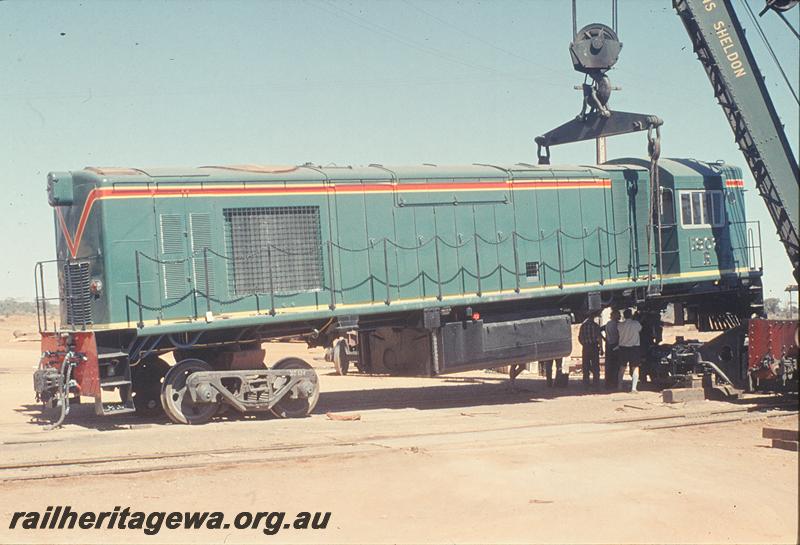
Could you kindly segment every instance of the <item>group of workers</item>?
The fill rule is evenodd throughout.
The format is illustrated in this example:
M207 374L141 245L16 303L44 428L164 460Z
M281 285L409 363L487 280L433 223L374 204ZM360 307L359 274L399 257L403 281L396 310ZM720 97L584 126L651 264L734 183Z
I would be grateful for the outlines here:
M602 326L597 323L600 312L591 314L582 322L579 331L579 341L582 347L582 364L584 385L589 386L591 377L593 385L598 386L600 379L600 356L605 354L605 388L611 390L622 390L624 373L629 367L632 380L631 391L637 393L640 380L645 373L642 369L643 358L651 344L658 344L661 340L660 318L654 321L649 314L641 315L627 308L621 314L619 310L612 310L609 322Z
M663 328L659 312L633 312L629 307L622 312L612 309L609 321L601 326L597 321L601 315L599 311L589 314L579 328L578 340L582 347L583 385L598 387L600 382L600 356L605 355L605 389L619 391L623 390L623 380L626 368L630 368L631 384L631 392L637 392L641 380L656 378L652 372L648 373L645 359L650 347L661 343ZM563 359L553 360L540 360L540 368L545 374L548 386L566 386L567 375L562 372ZM523 367L518 365L519 369L511 375L513 379ZM554 379L553 374L554 367L556 372Z

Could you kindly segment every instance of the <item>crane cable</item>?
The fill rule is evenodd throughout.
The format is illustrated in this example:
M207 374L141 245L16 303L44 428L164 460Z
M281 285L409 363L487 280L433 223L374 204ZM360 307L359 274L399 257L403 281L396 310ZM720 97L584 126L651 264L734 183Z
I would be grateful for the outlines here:
M574 40L577 35L577 0L572 0L572 22L573 30L572 34Z
M615 33L619 33L619 9L617 9L617 0L611 0L611 28ZM572 34L573 38L578 35L578 0L572 0Z
M650 162L649 168L650 180L649 213L647 233L648 272L647 279L648 293L653 279L653 243L657 242L659 285L659 293L663 287L663 257L661 203L661 192L658 161L661 153L661 138L659 126L649 126L647 130L648 154ZM653 230L657 231L657 241L653 240ZM652 134L655 127L655 136Z
M618 32L618 11L617 0L612 0L612 28L616 34Z
M797 38L800 40L800 32L794 29L794 28L789 21L788 21L783 13L779 11L775 11L778 15Z
M755 25L758 32L767 49L778 68L783 78L795 100L800 105L800 99L798 96L784 70L762 28L752 9L746 0L742 0L751 19Z
M612 30L616 33L618 33L618 9L617 0L612 0L612 11L611 15L612 25ZM574 39L577 35L577 0L572 0L572 22L573 30L572 34Z
M775 4L778 0L766 0L766 4L764 8L759 12L758 16L762 17L766 12L771 10L779 16L797 38L800 39L800 34L788 21L783 13L787 8L776 7Z

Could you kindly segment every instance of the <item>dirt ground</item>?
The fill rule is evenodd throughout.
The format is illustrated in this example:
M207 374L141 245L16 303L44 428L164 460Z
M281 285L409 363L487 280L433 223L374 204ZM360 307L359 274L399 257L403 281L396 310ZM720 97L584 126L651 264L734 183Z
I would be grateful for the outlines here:
M797 417L758 412L745 419L710 425L671 427L658 422L700 422L716 411L722 416L736 404L704 400L667 407L656 392L614 393L585 389L573 375L567 389L549 389L535 371L522 373L513 392L502 374L480 371L433 379L365 376L336 376L320 352L295 343L265 344L271 359L297 354L316 366L323 392L312 417L295 420L230 415L198 427L171 425L164 419L142 420L132 416L94 417L90 404L76 406L62 430L46 431L33 398L31 374L38 361L38 341L13 336L13 332L35 332L35 317L13 317L0 320L0 375L5 391L0 403L0 465L46 461L136 455L136 459L100 465L65 465L59 477L26 481L36 473L24 468L0 474L0 543L247 543L268 542L389 543L796 543L798 539L798 453L771 448L760 432L764 426L797 428ZM332 516L326 530L285 529L269 537L261 529L167 530L148 537L139 530L36 530L8 529L14 511L41 511L55 505L69 505L73 510L111 511L116 505L142 511L223 511L229 521L240 511L287 511L287 519L302 511L330 511ZM326 412L361 416L357 421L331 421ZM669 333L693 336L687 328L672 328ZM116 474L87 475L104 469L116 470Z

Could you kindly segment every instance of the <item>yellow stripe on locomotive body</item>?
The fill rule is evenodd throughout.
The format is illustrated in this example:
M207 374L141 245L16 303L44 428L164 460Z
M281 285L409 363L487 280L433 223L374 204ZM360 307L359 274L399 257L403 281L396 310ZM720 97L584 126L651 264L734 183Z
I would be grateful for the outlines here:
M664 287L760 275L760 256L756 256L752 222L746 221L739 168L687 160L661 160L660 221L650 222L653 192L646 160L623 159L600 166L471 165L460 167L320 167L311 165L275 168L253 165L172 170L96 169L50 174L49 197L55 209L58 257L64 264L63 275L81 274L79 281L99 281L103 291L79 300L81 306L62 305L62 323L91 328L159 328L190 323L191 327L224 328L238 319L280 323L341 314L418 310L432 306L512 303L557 295ZM206 323L206 316L225 317Z

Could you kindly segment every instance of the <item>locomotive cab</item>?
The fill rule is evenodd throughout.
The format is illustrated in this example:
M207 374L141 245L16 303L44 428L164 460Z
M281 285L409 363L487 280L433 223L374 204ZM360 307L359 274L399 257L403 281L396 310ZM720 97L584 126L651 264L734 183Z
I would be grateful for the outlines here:
M691 159L660 159L659 164L659 182L657 206L652 218L659 273L666 277L701 275L713 270L724 276L761 271L760 246L756 243L760 238L758 222L747 221L745 215L742 173L740 168L719 163L707 163ZM644 160L627 158L616 160L610 163L627 163L648 166Z

